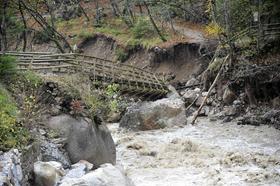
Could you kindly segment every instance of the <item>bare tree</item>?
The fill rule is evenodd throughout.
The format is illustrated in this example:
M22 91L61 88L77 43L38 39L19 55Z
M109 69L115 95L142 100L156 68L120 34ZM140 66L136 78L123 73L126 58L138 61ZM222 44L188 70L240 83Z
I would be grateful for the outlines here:
M38 10L32 7L33 6L29 4L23 0L19 0L25 9L32 17L42 28L48 35L49 39L55 43L59 50L63 53L65 53L64 47L60 42L62 41L66 47L67 48L72 52L74 52L73 51L70 45L64 36L57 31L53 26L49 24L39 12Z
M8 5L8 0L3 0L2 14L2 18L0 28L0 50L3 51L7 50L7 40L6 25L7 27L6 22L7 11Z
M23 46L22 50L24 51L26 50L27 42L27 23L25 18L24 13L20 0L18 0L18 7L20 12L22 23L23 21L24 29L22 34L23 42Z
M120 10L118 5L116 1L117 0L110 0L110 2L112 9L113 15L117 17L120 16Z
M163 42L167 41L165 38L161 33L154 20L152 16L149 8L146 2L144 2L144 4L146 8L148 14L151 22L154 28L162 41L165 41Z

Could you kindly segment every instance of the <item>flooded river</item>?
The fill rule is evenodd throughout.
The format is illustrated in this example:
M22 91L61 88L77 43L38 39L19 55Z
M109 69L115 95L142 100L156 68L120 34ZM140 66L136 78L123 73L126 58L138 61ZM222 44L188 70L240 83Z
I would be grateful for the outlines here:
M219 121L211 122L207 119L200 119L196 126L187 125L184 127L177 127L151 131L130 132L119 130L118 124L110 124L109 126L117 146L117 163L123 167L126 173L136 186L171 186L212 185L280 185L280 131L268 126L262 126L258 127L252 126L243 126L232 123L223 123Z

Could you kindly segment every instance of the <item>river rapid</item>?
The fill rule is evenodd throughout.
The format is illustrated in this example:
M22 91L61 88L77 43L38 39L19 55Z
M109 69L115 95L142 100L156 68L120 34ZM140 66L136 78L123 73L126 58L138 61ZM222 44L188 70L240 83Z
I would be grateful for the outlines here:
M181 127L166 128L158 130L134 132L121 130L117 123L108 125L117 146L117 164L122 167L129 178L133 181L136 186L171 186L212 185L275 185L280 186L280 131L268 126L258 126L238 125L234 122L230 123L223 123L220 121L210 121L206 118L200 118L196 126L188 125Z

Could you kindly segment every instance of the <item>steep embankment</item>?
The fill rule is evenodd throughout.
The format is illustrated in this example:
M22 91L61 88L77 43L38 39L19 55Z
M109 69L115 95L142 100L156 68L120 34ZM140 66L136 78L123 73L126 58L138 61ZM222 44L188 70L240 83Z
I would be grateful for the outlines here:
M175 43L167 47L155 47L150 49L146 49L140 46L136 46L132 48L128 48L124 50L122 54L119 51L121 46L113 38L102 35L95 35L94 37L90 37L85 40L78 46L84 54L91 55L111 60L117 60L120 54L121 55L125 55L124 63L136 66L140 68L148 69L156 73L164 75L168 78L174 79L176 81L184 82L188 80L192 75L197 76L206 69L209 61L210 60L206 57L201 56L201 50L205 49L206 45L199 40L196 40L196 42L191 42Z

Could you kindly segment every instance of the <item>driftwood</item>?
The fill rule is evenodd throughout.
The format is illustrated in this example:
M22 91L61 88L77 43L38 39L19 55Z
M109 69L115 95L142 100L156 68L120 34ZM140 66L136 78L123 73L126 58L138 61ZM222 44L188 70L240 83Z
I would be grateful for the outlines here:
M205 104L212 90L215 86L222 72L223 67L229 56L228 54L225 59L221 65L221 66L217 75L216 76L216 77L208 91L207 94L202 103L198 109L194 114L191 124L193 125L195 122L201 110Z

